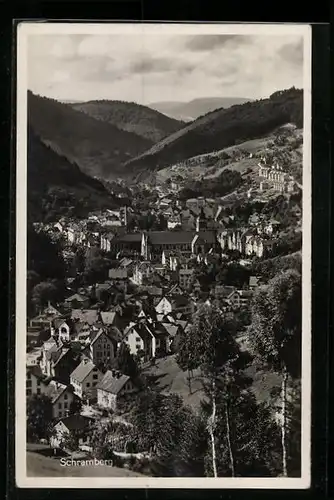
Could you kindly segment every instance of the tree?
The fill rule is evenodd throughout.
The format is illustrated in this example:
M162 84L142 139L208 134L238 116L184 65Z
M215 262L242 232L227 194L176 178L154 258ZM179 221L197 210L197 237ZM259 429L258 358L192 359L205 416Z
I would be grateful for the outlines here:
M82 402L80 398L75 397L70 404L69 410L69 414L78 414L81 412L82 406Z
M204 457L206 449L206 432L199 417L195 415L190 408L184 406L181 396L174 394L165 395L151 390L146 390L141 395L133 415L134 436L140 450L149 451L154 461L153 471L155 475L162 476L204 476Z
M118 370L126 375L130 376L132 378L137 378L139 370L138 366L134 357L130 352L129 348L123 341L119 347L117 351L116 362Z
M242 370L246 368L250 360L249 356L241 352L235 340L235 322L228 321L222 315L220 311L210 307L205 307L195 316L193 326L185 339L184 346L186 351L192 352L191 366L200 368L203 375L204 385L209 401L210 414L207 419L207 427L211 445L211 469L214 477L218 477L218 462L219 458L216 447L216 437L217 422L221 417L221 408L223 411L225 422L225 433L229 456L229 467L231 476L235 476L235 461L231 430L230 413L233 402L232 396L236 389L240 391L250 384L249 379L242 374ZM187 363L190 356L186 355L185 359Z
M86 283L90 284L94 284L106 280L108 270L111 266L111 261L103 256L101 252L98 248L91 248L87 250L85 258L85 266L83 274L84 279Z
M254 295L252 303L252 320L249 329L249 339L257 356L273 370L281 375L281 428L282 472L283 476L288 476L288 420L289 382L300 378L301 362L301 277L296 270L288 270L279 274L268 282L267 286L259 287Z
M34 395L27 401L27 435L28 439L35 440L47 437L47 431L50 423L52 419L52 405L51 400L48 396L44 395Z
M190 329L186 329L180 337L178 348L178 352L176 357L176 361L182 370L188 372L187 377L189 391L190 395L192 392L191 379L192 381L193 371L198 365L197 359L194 357L192 341L192 333Z
M56 285L51 282L41 282L35 286L32 290L31 296L32 294L31 300L34 305L36 310L39 311L47 305L48 301L55 302L57 298L57 293L58 291Z

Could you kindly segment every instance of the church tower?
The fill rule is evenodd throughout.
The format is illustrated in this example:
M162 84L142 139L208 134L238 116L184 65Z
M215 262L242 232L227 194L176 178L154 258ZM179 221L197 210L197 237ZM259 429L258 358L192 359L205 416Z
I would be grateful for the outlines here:
M201 208L200 214L197 216L196 221L196 233L198 233L202 230L205 230L206 228L206 219L205 214L203 208Z
M148 237L146 232L144 232L142 233L141 246L141 256L144 257L145 260L148 260Z

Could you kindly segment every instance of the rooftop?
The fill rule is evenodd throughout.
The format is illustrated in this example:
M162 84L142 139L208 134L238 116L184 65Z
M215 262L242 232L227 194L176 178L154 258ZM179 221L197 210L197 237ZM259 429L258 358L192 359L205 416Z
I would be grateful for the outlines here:
M83 382L88 375L96 368L93 362L87 359L83 359L81 362L75 369L71 374L71 377L79 382Z
M65 425L68 430L73 431L83 430L87 428L93 420L93 419L90 418L79 414L75 414L61 419L61 422Z
M73 319L77 319L82 322L86 322L90 325L94 325L93 324L98 322L99 318L99 313L97 310L89 309L73 309L71 313L71 318Z
M97 388L116 395L118 394L130 378L130 377L119 372L108 370L105 374L101 381L97 384Z

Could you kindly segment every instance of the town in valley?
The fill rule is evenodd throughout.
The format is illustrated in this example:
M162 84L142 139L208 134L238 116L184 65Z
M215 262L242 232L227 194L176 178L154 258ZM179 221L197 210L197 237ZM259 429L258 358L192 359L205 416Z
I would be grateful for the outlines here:
M218 101L197 116L186 117L127 102L107 100L67 102L28 92L28 181L27 324L21 340L26 342L27 475L198 477L301 477L301 283L302 261L303 124L303 91L294 87L273 92L268 98L219 105ZM81 461L84 467L61 465Z

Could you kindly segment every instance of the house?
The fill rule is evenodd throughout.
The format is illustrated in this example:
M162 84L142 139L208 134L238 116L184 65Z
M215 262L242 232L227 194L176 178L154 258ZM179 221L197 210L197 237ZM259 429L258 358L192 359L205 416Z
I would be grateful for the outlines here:
M86 416L75 414L65 417L63 417L53 426L50 441L51 447L55 449L60 448L66 449L66 442L69 437L73 439L77 444L78 449L84 448L86 451L90 441L89 431L91 430L94 420Z
M181 325L167 322L163 322L162 324L163 328L167 331L168 336L167 341L167 352L176 352L178 348L178 345L180 340L180 336L182 333L182 329Z
M64 384L54 380L50 380L46 385L44 389L43 393L51 399L52 407L52 418L56 419L67 416L69 412L71 404L74 399L74 395L71 386Z
M182 295L184 294L184 290L176 283L165 293L166 297L167 297L175 295Z
M43 332L44 332L43 328L39 327L27 327L27 332L26 336L27 342L27 348L30 349L38 347L42 345L43 341Z
M96 365L104 364L108 362L116 356L117 343L102 329L96 331L92 331L89 337L89 343L85 351L86 356Z
M166 315L171 312L172 312L172 304L170 300L166 297L162 297L158 304L156 305L155 309L158 315L159 314Z
M126 275L130 275L133 270L133 269L135 262L131 259L124 257L119 262L119 267L123 269L126 269L128 274Z
M39 395L44 393L45 386L43 382L44 382L46 378L41 371L39 366L35 365L27 368L26 373L26 397L28 398L34 395Z
M138 323L130 322L128 327L124 330L124 334L123 341L129 348L131 354L136 355L140 352L144 352L144 358L149 359L155 356L155 349L153 349L153 334L146 324L139 321Z
M128 272L127 268L117 268L115 269L109 269L108 275L109 279L114 280L126 280L128 277Z
M84 358L78 366L73 371L70 376L70 382L74 389L74 393L81 399L87 401L95 400L97 396L96 387L97 384L103 375L100 371L90 359Z
M250 276L249 281L249 287L250 289L254 289L258 286L259 278L256 276Z
M186 315L194 313L194 308L195 304L193 300L183 294L184 295L175 295L172 297L168 297L164 296L155 307L157 314L167 315L172 312L178 312Z
M131 277L131 281L135 284L140 286L147 283L149 279L154 273L154 269L150 263L151 262L142 262L137 264L134 268L133 272L133 276Z
M64 383L69 383L70 375L71 373L80 361L80 357L81 353L70 348L58 341L51 339L55 342L49 341L45 342L42 349L42 356L40 362L40 367L43 374L49 377L53 377Z
M116 311L101 311L100 315L102 324L105 327L112 327L110 326L120 327L121 325L121 319L119 315Z
M84 308L88 308L90 301L89 297L76 293L65 299L65 305L74 309Z
M251 290L238 290L238 291L240 298L240 307L247 307L252 298L253 295L253 291Z
M179 283L182 288L189 288L192 283L194 274L194 269L180 269L179 274Z
M96 324L100 323L100 314L98 310L92 309L73 309L71 312L71 319L80 321L82 323L86 323L92 326Z
M114 370L108 370L100 381L97 386L97 402L100 407L110 409L114 411L116 410L119 400L124 397L135 392L136 392L136 388L129 376L123 374L118 371Z
M115 238L115 234L111 232L109 232L101 234L100 239L100 249L106 252L110 252L111 248L111 243L114 238Z
M168 230L174 229L176 227L181 226L181 217L178 213L177 215L173 214L169 216L167 220L167 226Z
M52 321L51 326L51 331L50 331L52 336L57 336L60 342L68 342L70 341L71 333L71 321L65 318L61 318L56 318Z
M160 324L153 321L145 321L145 317L143 317L144 322L139 319L138 323L131 322L129 326L125 330L123 339L124 343L128 345L131 354L137 355L139 352L143 353L144 360L147 360L156 357L157 353L162 352L166 353L168 350L168 332Z

